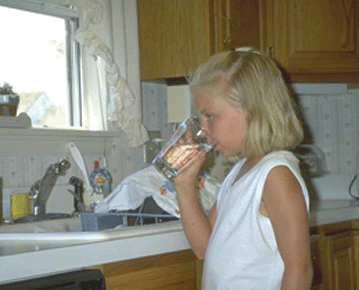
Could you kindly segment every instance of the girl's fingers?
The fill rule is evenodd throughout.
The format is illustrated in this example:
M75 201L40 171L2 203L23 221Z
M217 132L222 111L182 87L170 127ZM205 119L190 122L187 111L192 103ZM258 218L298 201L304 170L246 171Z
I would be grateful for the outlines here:
M180 181L185 182L189 180L196 180L198 175L199 175L200 169L206 158L206 152L202 149L197 156L196 156L187 164L180 170L178 177L176 177L177 181Z

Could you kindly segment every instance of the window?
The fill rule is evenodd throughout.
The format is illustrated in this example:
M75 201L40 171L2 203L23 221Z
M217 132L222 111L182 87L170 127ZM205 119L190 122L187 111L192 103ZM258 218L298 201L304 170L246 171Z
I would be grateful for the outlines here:
M13 91L19 94L20 100L17 114L25 112L31 117L33 126L58 127L81 126L81 114L80 57L79 46L74 39L74 33L78 26L78 18L76 10L69 7L33 0L0 0L0 24L1 30L0 61L1 65L0 74L0 86L7 82L13 87Z

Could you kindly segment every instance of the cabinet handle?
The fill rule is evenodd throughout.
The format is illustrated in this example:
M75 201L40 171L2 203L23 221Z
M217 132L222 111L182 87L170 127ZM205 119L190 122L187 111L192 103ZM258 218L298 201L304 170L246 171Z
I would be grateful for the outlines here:
M267 48L267 55L272 58L274 57L273 47L271 46Z
M225 8L225 11L223 12L222 17L226 22L227 23L226 28L226 32L227 38L223 41L223 45L224 49L226 49L228 44L232 41L232 36L233 22L231 21L230 12L229 6L228 2Z
M321 238L322 237L318 234L314 234L310 236L310 241L313 242L319 241Z
M232 39L231 35L227 37L223 42L223 47L226 48L228 44L229 43L230 43Z

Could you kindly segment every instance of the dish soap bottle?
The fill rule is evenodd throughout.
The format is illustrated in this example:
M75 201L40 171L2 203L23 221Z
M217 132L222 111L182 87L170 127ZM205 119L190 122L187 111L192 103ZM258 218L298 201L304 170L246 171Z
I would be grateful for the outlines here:
M103 199L111 193L112 178L110 173L108 169L106 168L101 168L98 160L97 160L95 161L94 162L94 169L92 173L90 175L90 183L94 190L96 194L98 194L103 195Z

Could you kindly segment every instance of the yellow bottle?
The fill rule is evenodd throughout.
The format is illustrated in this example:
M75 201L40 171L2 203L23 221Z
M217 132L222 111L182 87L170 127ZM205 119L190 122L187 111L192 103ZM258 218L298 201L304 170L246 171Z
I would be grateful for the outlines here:
M30 215L30 202L29 193L15 193L11 195L11 216L12 220L15 220L25 216Z

